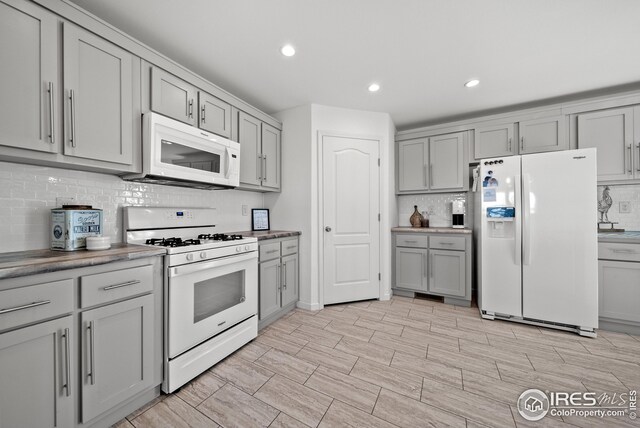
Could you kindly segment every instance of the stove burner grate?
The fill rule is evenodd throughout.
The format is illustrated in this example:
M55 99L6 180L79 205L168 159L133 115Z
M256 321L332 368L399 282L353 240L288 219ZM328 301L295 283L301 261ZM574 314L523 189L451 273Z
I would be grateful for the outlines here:
M227 235L229 234L215 233L217 234L202 234L198 235L198 239L205 240L223 241L240 240L244 238L240 235L236 234Z

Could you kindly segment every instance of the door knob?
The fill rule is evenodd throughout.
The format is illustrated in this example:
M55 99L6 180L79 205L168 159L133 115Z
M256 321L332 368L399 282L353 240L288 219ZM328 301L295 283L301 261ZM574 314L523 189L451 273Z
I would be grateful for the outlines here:
M326 232L330 232L332 230L331 227L327 226L326 228L325 226L325 230Z

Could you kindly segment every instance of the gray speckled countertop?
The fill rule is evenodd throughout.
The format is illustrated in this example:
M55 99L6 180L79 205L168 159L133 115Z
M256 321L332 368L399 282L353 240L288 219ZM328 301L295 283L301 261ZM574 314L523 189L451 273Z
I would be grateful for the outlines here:
M390 230L393 232L400 232L423 233L437 233L460 234L472 234L472 229L468 228L464 228L438 227L421 228L407 227L395 227Z
M625 232L610 232L598 233L598 241L601 242L626 243L633 244L640 244L640 231L627 231Z
M116 243L111 245L111 249L90 251L88 250L68 251L36 250L4 253L0 253L0 279L4 279L37 274L104 264L119 261L132 260L165 254L166 250L162 248Z
M247 231L231 232L234 234L238 234L247 237L254 237L258 239L258 241L270 239L298 236L302 233L299 231L271 230L269 231Z

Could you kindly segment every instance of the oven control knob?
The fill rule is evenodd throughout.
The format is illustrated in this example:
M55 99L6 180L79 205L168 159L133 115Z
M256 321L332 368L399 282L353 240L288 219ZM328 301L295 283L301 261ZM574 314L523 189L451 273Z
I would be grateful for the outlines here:
M192 253L190 253L186 255L186 259L189 261L192 261L194 257Z
M203 259L205 259L207 255L206 252L201 252L200 254L200 258Z
M247 251L251 250L250 249L250 246L249 245L245 245L244 249Z
M235 250L237 251L235 252L240 252L242 251L242 247L241 246L237 246Z

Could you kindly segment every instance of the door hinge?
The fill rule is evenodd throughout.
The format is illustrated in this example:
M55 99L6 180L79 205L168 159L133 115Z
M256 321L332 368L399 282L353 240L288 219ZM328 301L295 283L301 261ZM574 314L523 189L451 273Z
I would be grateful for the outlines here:
M381 281L381 273L378 274L379 281Z

